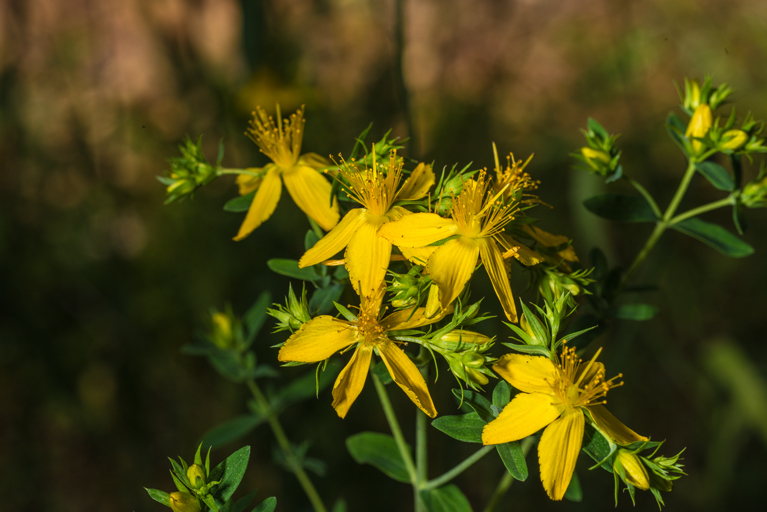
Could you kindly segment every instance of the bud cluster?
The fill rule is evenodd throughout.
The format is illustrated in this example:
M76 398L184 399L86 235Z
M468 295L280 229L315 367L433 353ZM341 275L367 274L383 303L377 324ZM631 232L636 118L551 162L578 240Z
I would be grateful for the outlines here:
M274 304L276 309L267 309L267 313L278 321L275 327L275 332L287 330L292 333L299 329L305 323L311 320L307 298L307 293L305 287L302 292L300 301L292 290L292 285L290 285L285 305L278 304Z
M170 459L173 468L170 472L178 491L169 494L169 505L173 512L199 512L202 508L202 504L208 504L212 501L211 490L221 481L209 481L210 469L210 448L204 464L201 455L201 444L195 455L193 465L188 465L184 459L179 456L179 462Z
M763 163L759 174L755 180L749 183L744 187L740 196L740 202L748 208L762 208L767 207L767 169Z
M188 197L200 187L208 184L217 178L223 156L223 145L219 145L219 152L215 166L209 163L203 153L201 143L201 137L195 142L188 138L179 148L182 157L173 157L168 160L171 167L164 176L158 176L158 180L166 186L166 192L167 196L165 204Z
M586 138L588 146L582 147L579 153L575 153L571 155L587 165L581 168L607 178L607 182L611 182L619 179L622 175L622 167L619 163L621 153L617 148L615 143L620 135L611 135L595 120L589 117L588 124L588 130L581 130Z
M436 188L436 192L433 196L434 200L431 207L434 212L442 216L448 216L452 208L453 199L460 194L463 189L465 181L471 179L479 170L469 171L469 164L458 171L455 164L445 176L444 170Z
M396 309L403 309L421 306L428 299L432 281L429 277L422 275L423 266L415 265L409 269L407 273L401 274L389 271L391 277L391 283L386 290L394 295L390 303Z
M679 463L681 452L673 457L655 456L662 443L649 442L634 443L627 447L620 447L612 454L612 467L615 478L615 497L617 505L619 486L619 480L625 484L633 502L635 503L635 489L650 490L661 507L664 503L660 491L667 492L672 491L673 481L684 475L683 465ZM647 457L640 454L644 450L654 447L654 451Z

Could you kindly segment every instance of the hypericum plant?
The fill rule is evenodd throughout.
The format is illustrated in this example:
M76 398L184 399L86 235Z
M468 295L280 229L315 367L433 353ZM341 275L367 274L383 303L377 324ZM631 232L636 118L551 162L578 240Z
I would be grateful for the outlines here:
M225 204L226 211L248 212L236 240L249 235L271 215L279 197L280 176L309 221L304 254L268 260L270 270L305 283L299 296L290 286L286 302L269 307L267 294L240 320L229 310L212 312L210 333L187 351L207 356L224 376L247 384L253 395L249 413L206 434L206 444L237 439L267 419L281 448L280 461L296 474L316 512L327 510L304 469L322 471L321 462L305 457L307 445L292 446L277 418L283 408L320 390L333 379L332 406L340 418L346 417L370 376L392 434L362 432L347 439L347 447L356 462L372 464L389 477L413 486L415 511L471 511L467 498L450 481L493 450L507 468L485 511L492 511L513 481L528 478L527 453L537 443L542 485L550 498L580 500L582 492L575 468L581 449L615 478L616 505L622 481L633 502L636 490L649 490L662 506L662 496L683 473L679 457L656 456L661 444L628 428L603 406L609 389L621 385L621 373L611 379L589 342L605 331L608 320L649 320L657 310L647 304L624 302L626 292L635 292L630 279L668 228L693 237L734 258L750 255L754 249L723 227L698 219L699 214L721 207L732 207L735 227L741 234L745 228L744 209L767 206L767 177L764 169L751 181L744 178L740 158L767 152L761 134L764 126L749 114L739 125L734 111L724 120L714 114L732 92L728 86L686 79L682 100L687 122L670 113L665 126L689 163L670 205L662 209L649 191L630 176L630 165L622 163L617 138L592 118L585 133L587 145L574 154L586 170L613 182L625 179L640 195L606 194L587 200L585 206L596 214L614 221L655 223L655 228L629 268L609 267L601 250L592 251L590 268L582 266L569 237L547 233L532 214L543 201L538 195L541 184L526 171L531 161L509 158L503 167L493 144L494 170L452 167L435 174L434 163L414 162L400 156L401 144L387 134L375 144L366 144L370 126L358 138L352 151L336 161L301 153L303 108L288 119L271 118L259 107L247 133L273 162L260 169L225 169L207 164L197 145L187 142L163 181L168 187L168 201L180 199L222 174L238 174L239 196ZM257 364L251 348L267 313L277 320L275 331L289 331L274 357L286 366L317 364L316 369L276 393L264 394L255 381L277 370ZM427 463L428 418L434 428L461 442L483 445L474 454L436 478L429 478ZM480 265L486 271L512 333L513 343L495 343L503 334L483 332L482 300L470 299L470 285ZM385 387L393 381L417 407L415 456L406 442ZM443 367L458 381L453 393L463 413L438 416L428 383ZM723 199L679 213L680 204L696 172L725 194ZM513 267L527 273L537 301L518 307L508 278ZM174 475L204 507L213 475L206 472L197 483ZM327 360L339 356L346 361L338 376L328 374ZM483 388L500 376L489 398ZM729 161L731 171L714 161L720 155ZM345 290L353 305L341 303ZM585 301L588 313L576 314Z

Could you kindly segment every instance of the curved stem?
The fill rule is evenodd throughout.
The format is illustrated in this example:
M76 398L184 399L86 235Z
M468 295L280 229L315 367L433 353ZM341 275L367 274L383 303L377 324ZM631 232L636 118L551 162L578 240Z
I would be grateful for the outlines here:
M504 475L501 479L488 504L485 508L483 512L493 512L498 503L508 490L508 488L513 484L514 479L508 471L504 471ZM524 455L527 455L534 442L533 436L531 436L524 439L521 444L521 448Z
M667 223L673 216L689 186L691 180L695 172L695 160L690 160L686 171L681 183L663 216L663 221Z
M267 411L267 420L271 428L278 443L312 505L316 512L326 512L326 509L316 489L302 466L295 456L292 446L277 417L272 410L269 403L254 380L248 379L247 384L255 400L264 411Z
M646 200L657 217L660 219L663 215L661 211L656 202L652 196L642 185L631 178L625 174L623 176Z
M384 385L376 375L372 374L373 381L388 423L409 476L413 485L416 486L417 482L417 475L414 463L406 442L405 441L395 413L393 409Z
M668 224L670 226L696 216L702 213L723 207L728 206L733 204L733 196L731 195L718 201L712 202L690 210L678 215L670 220Z
M438 477L425 483L422 488L425 490L437 488L449 482L482 458L496 447L489 445L480 449L450 470Z

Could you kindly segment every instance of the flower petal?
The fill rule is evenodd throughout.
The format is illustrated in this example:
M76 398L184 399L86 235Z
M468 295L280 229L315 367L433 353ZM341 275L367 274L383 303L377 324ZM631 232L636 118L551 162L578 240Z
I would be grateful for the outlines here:
M436 417L437 413L430 395L425 381L422 375L416 366L401 349L392 342L388 340L378 345L378 352L387 368L393 380L424 413L433 418Z
M553 362L545 357L511 353L501 357L493 367L494 371L515 388L527 393L542 393L547 394L552 392L552 385L557 375L557 369Z
M345 253L346 267L349 273L350 280L356 292L361 296L366 296L376 293L384 279L389 264L391 253L391 245L389 241L377 235L378 228L388 220L385 216L375 216L366 211L362 216L363 221L359 224L348 245Z
M517 323L517 312L509 281L509 277L504 264L504 259L498 246L493 238L488 237L479 240L479 246L481 259L490 278L491 282L506 315L510 322Z
M532 237L537 242L545 247L554 247L568 242L569 238L562 235L555 235L531 225L527 224L522 226L522 229ZM567 261L575 262L579 261L574 249L573 250L572 244L565 249L557 253L561 258Z
M238 174L236 180L238 187L238 191L240 195L245 195L257 189L263 180L263 176L256 176L248 174ZM250 172L265 174L272 168L274 167L274 164L269 164L262 168L247 168L246 170Z
M317 362L325 360L335 353L357 341L356 337L357 329L350 324L327 315L317 317L302 325L300 329L294 333L280 349L278 356L279 361Z
M645 441L649 438L640 435L636 433L624 424L613 415L602 405L588 406L587 409L598 426L604 433L612 438L617 444L626 445L638 441Z
M430 164L420 163L403 184L396 196L395 201L416 200L425 196L435 181L435 176Z
M451 240L438 248L429 259L427 266L427 271L434 282L439 286L440 300L443 308L447 308L461 292L474 271L479 253L479 245L476 240L462 236L459 238Z
M280 197L281 192L280 171L276 166L267 172L256 193L244 220L234 240L239 241L243 239L270 217L276 207Z
M347 365L341 372L337 378L333 388L332 394L334 399L332 405L335 409L339 417L344 418L348 412L349 409L362 390L368 373L373 349L365 344L360 344Z
M302 166L307 166L312 168L316 170L333 165L332 161L325 157L313 152L302 154L297 161L297 165Z
M339 223L310 249L302 256L299 262L299 267L302 268L320 263L330 258L340 252L346 247L358 228L364 221L365 210L361 208L357 208L349 211Z
M386 331L414 329L420 327L436 322L442 319L450 310L446 310L442 309L439 314L428 317L426 314L426 308L421 307L413 311L413 309L407 309L394 312L381 320L380 324Z
M423 247L454 235L459 228L452 219L445 219L434 213L416 213L405 216L399 220L385 224L379 231L379 235L398 247Z
M513 256L525 266L532 266L541 263L546 260L543 256L511 237L505 234L501 234L506 246L517 249Z
M331 185L319 172L308 166L295 166L289 169L284 170L283 177L286 187L298 207L326 231L330 230L338 223L339 217L338 203L335 199L331 202Z
M438 248L438 246L427 246L423 247L417 248L399 247L401 252L408 260L417 265L425 266L427 263L429 258Z
M573 410L565 413L562 418L555 421L544 430L539 444L538 451L541 479L546 492L552 500L562 500L572 477L582 443L585 420L581 410Z
M552 404L554 399L553 395L538 393L519 393L514 398L503 410L496 419L487 424L483 429L482 440L485 445L505 443L522 439L535 433L557 419L566 407L561 404Z

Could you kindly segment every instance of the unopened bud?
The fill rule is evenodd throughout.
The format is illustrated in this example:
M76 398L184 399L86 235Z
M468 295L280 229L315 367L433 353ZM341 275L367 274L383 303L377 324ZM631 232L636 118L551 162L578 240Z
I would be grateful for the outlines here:
M650 487L649 477L643 463L638 456L628 451L620 449L614 462L614 468L618 468L618 465L622 466L625 474L625 482L643 490L648 490Z
M437 339L431 343L443 349L453 351L470 348L474 345L481 345L490 342L491 338L477 332L459 329L455 329Z
M189 466L186 473L188 479L190 483L194 489L199 489L205 485L206 481L206 475L205 471L203 467L197 464L192 464L194 465Z
M599 169L600 167L595 161L601 162L605 164L609 164L611 160L610 156L603 151L598 150L588 147L582 147L581 150L582 155L586 158L590 165L596 169Z
M696 108L685 132L685 136L689 138L702 138L707 134L712 124L712 112L710 107L708 104L702 103ZM703 149L703 144L699 141L693 139L692 144L693 152L697 154Z
M475 368L473 369L482 368L485 364L485 357L480 354L476 352L469 351L464 353L461 359L461 363L468 368Z
M427 301L424 314L427 318L431 318L439 312L441 308L441 304L439 298L439 287L435 284L431 284Z
M740 148L748 141L748 134L742 130L734 129L725 132L722 136L723 142L719 145L720 149L729 150L735 150Z
M171 508L173 512L200 512L201 509L197 498L190 494L185 492L174 492L169 495L170 508Z
M690 84L690 94L688 103L686 106L691 109L696 109L700 104L701 96L700 92L700 87L697 80L693 79Z

